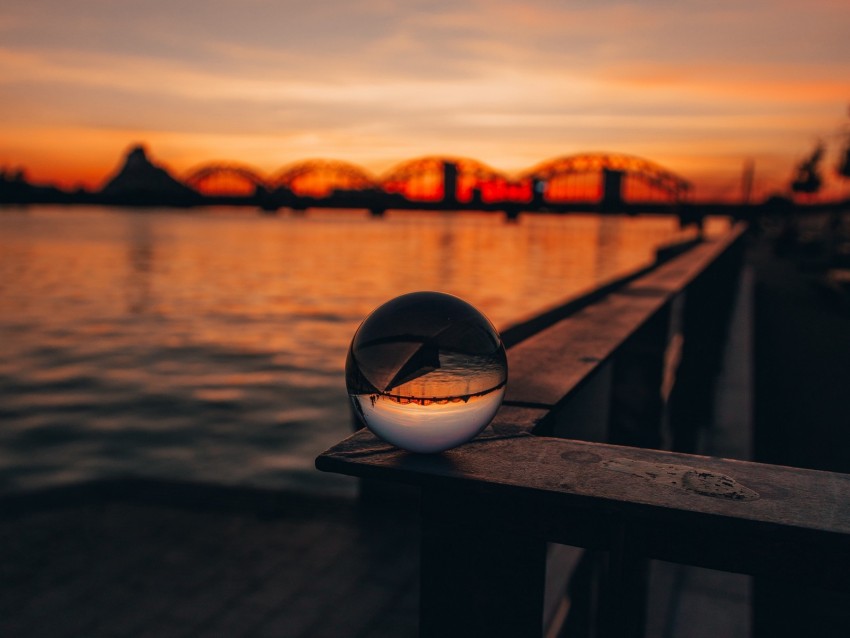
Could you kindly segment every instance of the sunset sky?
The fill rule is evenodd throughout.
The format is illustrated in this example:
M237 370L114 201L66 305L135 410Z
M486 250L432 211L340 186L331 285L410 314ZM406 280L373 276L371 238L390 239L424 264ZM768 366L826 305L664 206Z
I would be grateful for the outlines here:
M337 0L308 2L249 0L124 1L10 0L0 8L0 167L24 166L31 180L98 186L132 143L145 142L152 157L178 174L208 160L237 160L269 174L296 160L316 157L348 160L379 173L404 160L434 154L469 156L510 174L558 156L599 150L647 157L695 183L697 197L737 196L744 161L755 161L757 195L785 187L797 163L822 139L829 147L824 173L833 174L842 133L850 131L850 3L845 0L737 0L661 2L452 0L444 1Z

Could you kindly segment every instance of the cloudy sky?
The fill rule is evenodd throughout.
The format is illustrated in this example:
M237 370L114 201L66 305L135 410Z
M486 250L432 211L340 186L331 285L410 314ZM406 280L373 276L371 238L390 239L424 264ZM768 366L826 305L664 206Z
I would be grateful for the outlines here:
M403 160L434 154L467 155L506 172L516 172L553 157L591 151L625 153L650 159L696 183L698 196L731 196L738 193L743 162L754 160L758 193L783 188L798 161L821 139L831 147L825 170L832 172L843 131L850 131L850 4L845 0L594 1L500 0L332 0L328 1L200 0L7 0L0 9L0 166L25 165L31 178L98 185L130 144L144 141L154 159L180 172L209 160L236 160L270 173L295 160L317 157L350 160L378 173Z

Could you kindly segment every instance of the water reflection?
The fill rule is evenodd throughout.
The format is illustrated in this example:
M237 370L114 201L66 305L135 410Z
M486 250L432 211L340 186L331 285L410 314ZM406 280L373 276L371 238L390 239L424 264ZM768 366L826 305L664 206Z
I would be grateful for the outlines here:
M132 314L141 314L149 311L151 300L151 274L153 269L154 255L154 239L152 235L151 220L149 216L143 213L124 215L127 225L127 250L128 273L125 289L127 297L127 313Z
M311 485L318 489L340 489L339 477L312 471L313 456L349 432L349 410L343 370L346 350L357 325L375 306L411 290L443 290L472 302L500 327L651 260L654 246L680 235L674 219L529 216L512 225L490 215L390 213L381 221L362 213L312 212L305 216L262 217L254 211L198 212L33 208L27 214L0 214L0 331L5 356L0 361L0 489L14 489L121 472L281 487Z

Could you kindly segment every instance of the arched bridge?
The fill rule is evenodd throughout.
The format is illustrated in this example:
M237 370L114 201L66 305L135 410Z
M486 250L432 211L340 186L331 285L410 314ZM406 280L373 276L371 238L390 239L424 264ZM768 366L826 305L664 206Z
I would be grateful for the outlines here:
M630 155L596 153L565 156L546 161L524 173L522 178L535 183L535 192L539 193L545 201L555 202L577 200L623 202L649 202L653 201L678 202L686 198L691 185L684 179L648 160Z
M651 161L630 155L603 153L584 153L551 159L512 177L479 161L463 157L428 156L402 162L378 178L355 164L338 160L313 159L296 162L283 168L271 178L266 178L256 169L242 164L218 162L199 167L188 173L185 182L206 196L242 198L256 196L267 207L291 206L295 208L322 205L334 207L367 207L377 212L394 207L410 207L419 204L447 209L479 206L516 212L520 209L559 210L582 205L595 205L611 209L625 205L678 204L684 201L691 187L687 181Z
M505 186L509 181L506 175L481 162L469 158L453 157L428 156L407 161L396 166L382 176L380 182L384 192L401 194L408 199L422 201L437 201L454 200L462 202L472 201L476 189L490 201L505 199Z
M266 181L259 171L249 166L235 163L215 162L196 167L187 172L183 182L200 193L210 196L250 196L268 188Z
M609 204L628 202L657 202L674 203L682 201L689 193L690 183L649 160L628 155L595 153L564 156L544 162L512 179L506 174L473 159L433 156L407 161L395 167L380 179L384 192L401 194L408 199L420 201L469 202L478 201L486 203L501 202L529 203L602 202Z
M356 165L345 161L334 160L310 159L291 164L280 171L271 181L272 185L276 188L284 188L298 195L316 197L326 197L336 191L358 191L375 189L378 185L375 180L367 171Z

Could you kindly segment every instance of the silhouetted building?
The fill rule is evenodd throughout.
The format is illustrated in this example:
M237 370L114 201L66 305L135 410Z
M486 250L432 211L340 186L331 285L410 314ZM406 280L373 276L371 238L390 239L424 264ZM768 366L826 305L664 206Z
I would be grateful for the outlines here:
M143 146L137 145L130 149L124 160L123 164L116 174L108 180L99 193L104 200L113 203L152 205L188 205L199 202L199 194L170 175L168 171L150 161Z
M30 194L32 187L26 180L23 169L9 170L0 170L0 202L17 202L24 201L26 197Z
M68 193L52 185L44 185L34 184L28 181L25 171L20 168L12 170L6 170L0 169L0 204L50 203L72 201L82 201L86 194L75 195L75 199Z

